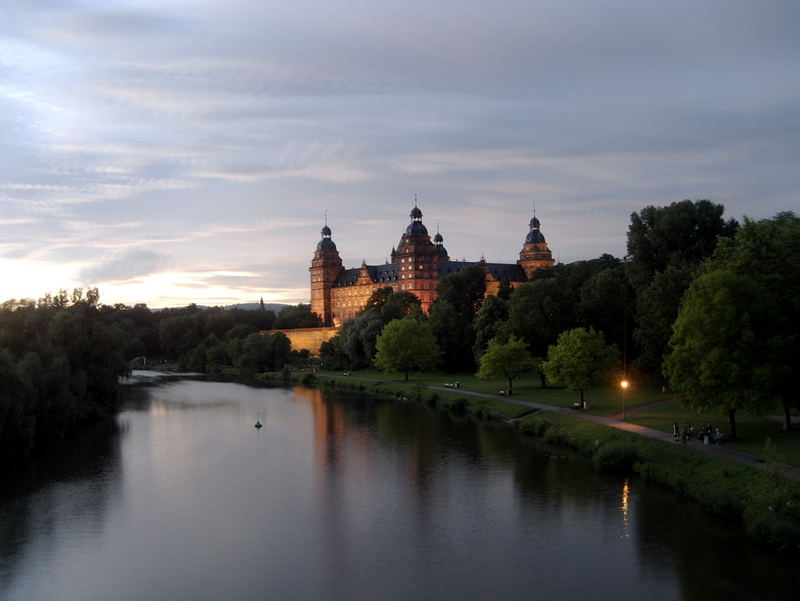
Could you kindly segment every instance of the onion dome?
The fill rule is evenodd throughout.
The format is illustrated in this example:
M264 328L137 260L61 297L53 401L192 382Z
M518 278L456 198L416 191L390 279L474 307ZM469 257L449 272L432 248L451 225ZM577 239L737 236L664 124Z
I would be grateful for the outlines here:
M543 235L539 230L540 224L539 220L534 216L531 220L529 224L530 230L526 237L525 244L545 243L545 239Z
M423 225L421 221L416 220L411 222L408 226L405 231L405 235L410 236L424 236L428 235L427 228Z
M419 220L422 216L422 212L421 211L416 204L415 205L410 214L410 217L415 220Z
M331 230L326 223L321 230L321 239L317 245L316 251L337 251L337 247L331 238Z
M323 238L317 245L317 251L337 251L337 248L334 242L329 238Z
M443 243L443 239L444 240L442 236L439 232L437 232L433 239L434 243L440 244Z

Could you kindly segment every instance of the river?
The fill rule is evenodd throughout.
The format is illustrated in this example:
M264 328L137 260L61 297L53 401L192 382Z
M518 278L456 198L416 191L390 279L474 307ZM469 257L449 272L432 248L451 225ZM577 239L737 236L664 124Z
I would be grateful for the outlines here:
M764 550L674 495L638 480L595 473L584 458L516 435L506 426L450 416L417 405L302 389L262 388L234 384L184 380L129 388L115 428L101 428L31 466L29 477L0 494L0 598L4 601L57 601L448 600L638 600L789 599L800 589L796 557Z

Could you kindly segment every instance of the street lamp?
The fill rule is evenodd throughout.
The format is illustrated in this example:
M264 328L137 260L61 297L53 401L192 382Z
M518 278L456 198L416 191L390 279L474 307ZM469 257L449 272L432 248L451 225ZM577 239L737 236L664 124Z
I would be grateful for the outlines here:
M622 379L619 384L622 390L623 412L623 421L627 420L626 419L626 394L627 390L631 383L626 379Z

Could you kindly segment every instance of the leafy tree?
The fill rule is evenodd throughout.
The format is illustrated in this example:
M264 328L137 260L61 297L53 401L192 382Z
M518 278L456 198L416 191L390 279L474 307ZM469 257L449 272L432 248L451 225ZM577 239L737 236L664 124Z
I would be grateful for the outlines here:
M535 367L535 363L527 349L525 342L512 335L508 341L504 343L496 339L492 339L489 343L485 353L480 357L480 368L476 376L482 379L497 378L502 377L508 379L508 387L507 394L511 396L513 380L523 373L530 371Z
M665 355L668 351L668 343L672 333L672 327L678 314L680 300L698 272L698 266L677 267L669 266L662 271L656 273L648 285L640 289L635 301L635 312L636 324L632 334L638 348L637 366L648 374L658 374Z
M584 389L608 381L614 370L619 364L619 352L615 346L606 344L602 333L593 329L575 328L559 335L557 344L548 348L547 361L541 366L548 378L555 382L564 384L568 389L580 391L581 406L585 406Z
M555 343L559 334L565 330L585 325L595 325L587 322L597 317L602 319L603 323L611 323L622 310L624 295L622 286L615 290L616 272L621 269L621 262L612 256L605 254L596 259L557 265L553 268L536 272L532 281L514 288L509 301L509 313L508 328L510 332L526 341L533 355L544 356L549 346ZM614 331L621 331L621 318L613 327ZM607 271L615 272L609 275L599 275ZM610 301L607 306L602 306L605 301Z
M341 349L347 357L349 368L354 369L370 366L375 353L376 340L385 325L378 313L370 311L357 316L344 323L338 335L341 339Z
M403 371L407 381L409 371L416 369L424 370L434 368L439 362L440 352L429 324L409 317L399 320L395 320L386 325L377 339L374 363L378 368L387 371Z
M491 340L500 334L502 341L508 340L507 329L503 327L508 319L508 302L501 297L491 295L485 299L473 322L473 327L475 334L475 341L473 345L473 352L476 360L479 360Z
M524 340L534 355L545 355L549 345L555 343L559 333L577 325L575 311L576 291L568 289L557 277L527 283L515 288L509 301L509 328L511 333Z
M604 333L608 342L623 347L625 343L624 336L632 331L632 320L634 295L625 277L624 267L619 260L613 258L613 265L599 271L590 277L580 288L576 310L580 324L586 327L592 327ZM626 318L630 323L626 324Z
M628 234L627 246L630 257L628 276L636 294L634 337L638 347L637 367L651 374L657 374L666 351L672 324L678 313L680 300L696 272L697 266L712 254L719 240L733 236L738 225L735 220L723 220L724 206L705 200L686 200L661 207L647 206L639 213L632 213Z
M210 348L206 352L205 362L207 371L212 374L217 374L221 373L223 367L227 365L231 365L232 361L226 344L222 343L218 343L218 344Z
M439 280L437 288L437 299L450 304L459 313L471 320L477 312L483 301L485 293L485 271L478 265L470 265L461 269L456 273L447 275Z
M631 279L637 289L646 285L657 272L663 271L669 266L680 268L698 264L714 251L719 237L729 237L733 235L738 225L735 220L724 221L723 216L725 206L706 200L684 200L665 207L646 206L640 213L633 212L627 240L628 253L631 257L630 270Z
M312 313L310 305L301 303L295 306L287 306L282 309L272 326L273 329L287 329L310 328L323 326L318 314Z
M290 340L281 332L273 334L250 334L244 339L239 356L237 357L235 365L242 375L252 375L267 370L279 371L290 357Z
M415 294L405 291L392 292L388 297L385 302L380 308L379 314L384 324L396 319L401 319L408 316L412 316L421 312L421 305L419 299Z
M746 219L733 238L721 240L710 264L709 269L723 268L744 275L759 285L774 307L776 323L781 332L764 332L760 336L770 336L778 334L785 336L785 346L780 362L784 367L774 374L770 386L775 389L782 402L784 417L784 430L791 427L791 407L797 407L800 399L796 392L796 383L800 373L800 219L793 212L781 212L773 218L756 221Z
M446 350L442 358L442 368L449 372L472 372L475 368L475 359L472 350L474 344L475 336L472 322L470 317L460 312L448 301L441 299L436 299L431 308L429 323L437 344L441 348Z
M373 292L363 308L362 312L379 312L381 308L385 305L389 298L395 293L391 286L386 286L377 289Z
M483 303L485 291L485 271L478 265L469 265L456 273L448 275L440 279L437 289L438 296L430 308L430 324L439 347L448 350L443 356L443 368L447 371L454 372L475 371L475 358L472 350L475 340L473 319Z
M775 399L774 382L782 376L785 369L782 359L788 340L780 331L776 306L766 291L745 275L719 269L700 276L689 287L674 326L674 333L669 343L671 350L664 362L664 373L684 404L695 409L721 408L728 412L731 438L736 438L735 412L740 409L757 412L773 403Z

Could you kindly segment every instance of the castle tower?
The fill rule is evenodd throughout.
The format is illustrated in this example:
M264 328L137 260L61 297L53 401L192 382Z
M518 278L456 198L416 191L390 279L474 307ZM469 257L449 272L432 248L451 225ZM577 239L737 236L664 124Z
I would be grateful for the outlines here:
M534 272L540 269L552 267L555 262L552 257L552 253L548 247L544 237L540 231L540 223L535 214L529 224L530 230L526 237L523 247L520 253L520 258L517 262L523 269L527 278L530 280Z
M413 292L420 300L423 310L427 312L436 295L436 290L438 278L439 247L432 242L427 230L421 220L423 214L416 204L410 214L411 221L401 238L394 260L398 266L400 276L396 290Z
M448 253L446 249L443 245L444 238L438 230L438 225L437 228L437 232L433 239L436 251L437 259L440 261L449 261Z
M321 232L321 239L317 246L309 269L311 281L311 310L321 318L324 326L333 326L333 316L331 296L331 287L343 269L342 262L335 244L331 238L331 230L326 223Z

